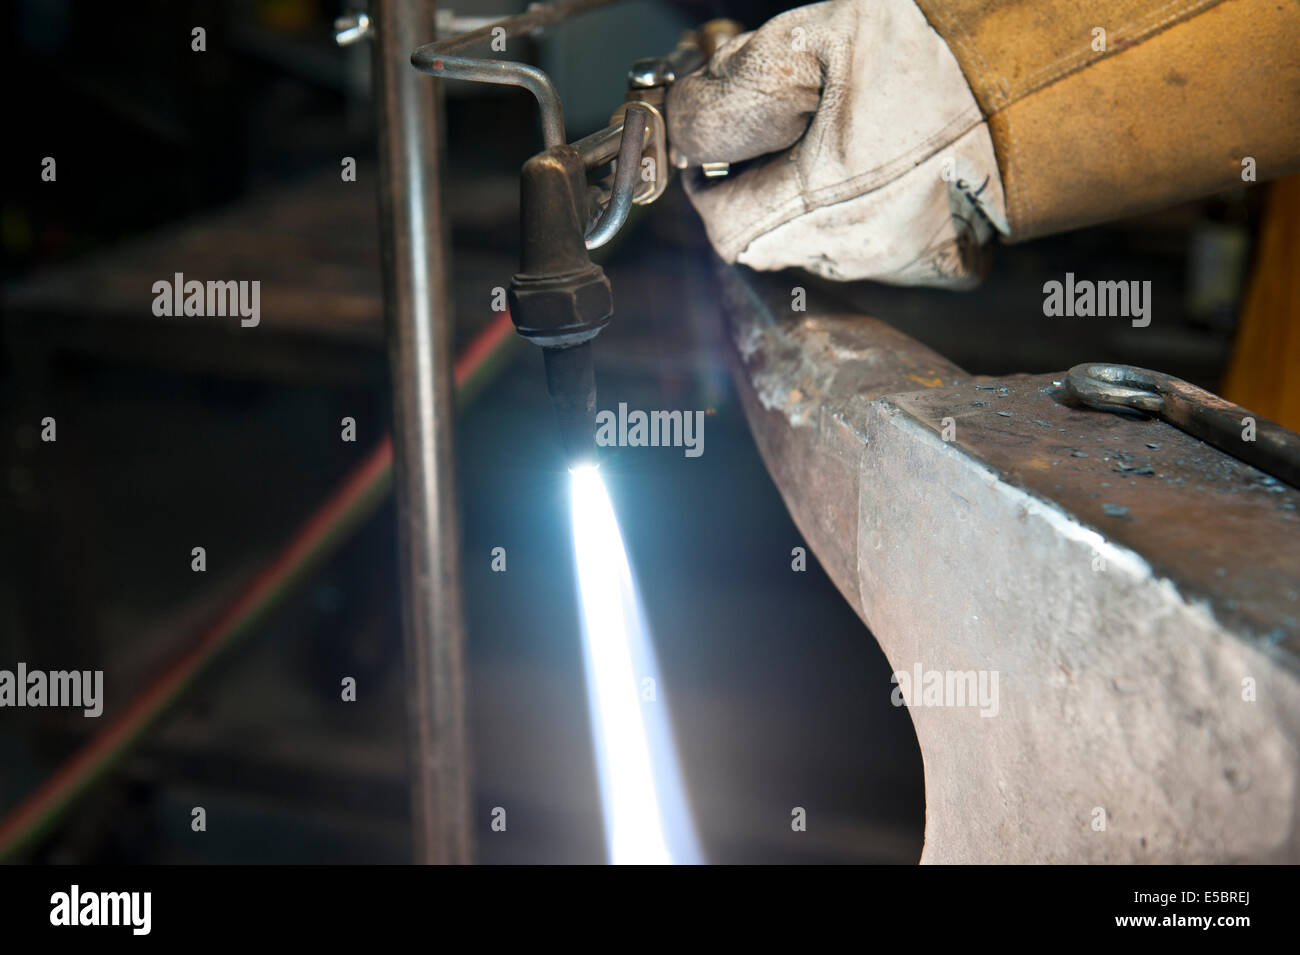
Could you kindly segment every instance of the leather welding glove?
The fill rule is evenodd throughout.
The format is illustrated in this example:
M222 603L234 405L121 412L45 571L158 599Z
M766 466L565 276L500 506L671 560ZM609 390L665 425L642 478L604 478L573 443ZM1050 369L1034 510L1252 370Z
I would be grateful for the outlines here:
M988 127L956 60L913 0L837 0L794 9L723 45L703 70L683 78L671 87L666 110L673 147L691 161L736 163L725 178L706 178L695 168L684 173L687 190L720 257L766 271L796 266L832 279L870 278L901 285L970 286L982 276L981 247L997 232L1007 230L1001 180Z
M1300 3L1270 0L841 0L795 9L722 46L703 70L679 80L669 92L667 118L674 147L694 162L739 162L728 178L708 180L689 169L685 184L721 257L762 269L798 266L835 279L872 278L903 284L964 285L977 272L978 248L995 231L1015 242L1147 211L1300 170Z

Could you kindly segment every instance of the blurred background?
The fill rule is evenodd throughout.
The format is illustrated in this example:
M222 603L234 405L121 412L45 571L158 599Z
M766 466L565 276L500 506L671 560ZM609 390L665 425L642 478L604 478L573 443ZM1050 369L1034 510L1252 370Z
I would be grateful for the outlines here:
M221 644L195 680L176 690L164 680L298 528L389 431L389 389L380 292L374 129L367 44L338 48L332 20L361 7L317 0L143 1L130 10L72 0L26 0L5 7L6 136L0 341L0 668L104 669L106 704L100 721L70 710L0 709L0 816L10 811L118 712L145 699L162 715L137 739L117 740L71 804L40 806L39 831L16 859L37 862L402 862L411 856L394 506L390 497L350 528L339 546ZM685 783L707 859L717 862L916 862L925 822L922 763L906 710L890 705L889 664L810 555L807 573L791 572L791 549L803 544L760 460L733 392L710 251L691 208L675 185L601 253L615 292L615 323L596 343L601 408L708 408L705 455L691 460L674 448L614 450L604 467L656 644ZM566 487L537 349L497 350L460 393L457 444L478 859L485 862L599 862L605 857L571 566ZM998 250L993 274L977 292L953 293L856 284L836 291L976 373L1051 372L1088 359L1152 366L1216 390L1228 364L1267 194L1246 188L1140 219ZM458 351L493 325L492 294L517 268L518 167L541 146L535 102L518 89L448 83L446 179ZM530 57L556 78L572 139L606 125L634 60L668 52L683 29L720 15L754 26L789 4L634 1L578 19L531 45ZM1136 335L1124 321L1044 321L1041 286L1066 272L1152 281L1157 320ZM200 279L261 280L261 323L154 317L152 284L178 272ZM519 12L512 0L466 0L449 6L468 17ZM791 832L793 806L807 809L808 831ZM488 827L495 806L509 811L506 833ZM57 419L57 443L39 440L44 417ZM340 700L340 680L357 679L356 703ZM357 441L339 440L342 417L356 419ZM207 809L207 832L191 831L194 806ZM42 158L56 157L57 180L41 181ZM207 571L191 571L193 547L206 548ZM494 547L506 548L507 572L492 572ZM344 157L357 159L356 182L340 177ZM206 29L206 51L191 50L193 27Z

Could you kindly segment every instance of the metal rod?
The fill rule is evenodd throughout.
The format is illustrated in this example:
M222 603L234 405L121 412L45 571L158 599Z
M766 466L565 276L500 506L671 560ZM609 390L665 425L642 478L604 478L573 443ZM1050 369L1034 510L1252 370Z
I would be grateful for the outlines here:
M587 233L585 245L589 249L598 248L606 244L621 229L629 214L637 187L649 110L641 104L631 103L626 109L613 187L608 204L598 223Z
M526 12L499 20L455 37L450 37L421 47L415 52L431 58L439 54L462 53L503 35L493 31L504 30L504 37L509 38L529 33L553 25L573 16L608 5L617 0L564 0L564 2L544 2L531 4Z
M589 171L609 163L617 157L621 143L623 126L621 122L602 129L572 143L582 157L585 168Z
M409 68L409 51L433 29L435 13L432 0L377 0L374 9L374 84L379 124L379 198L385 310L392 380L396 479L408 714L414 859L422 863L466 863L471 860L470 791L465 719L464 634L461 604L454 480L452 367L445 224L441 202L439 129L442 109L440 90Z
M431 48L427 46L416 50L410 57L411 65L422 72L441 78L517 86L527 89L535 96L541 111L544 143L547 148L564 143L566 138L561 98L549 76L539 68L519 62L461 57L426 52Z

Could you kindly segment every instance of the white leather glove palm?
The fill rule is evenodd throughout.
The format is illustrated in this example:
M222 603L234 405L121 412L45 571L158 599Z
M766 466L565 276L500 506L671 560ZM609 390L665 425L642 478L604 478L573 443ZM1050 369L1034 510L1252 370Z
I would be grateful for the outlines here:
M724 44L704 69L678 81L670 90L667 108L671 142L693 162L745 163L725 178L707 179L691 168L683 178L715 248L725 260L767 270L796 266L832 279L870 278L901 285L970 286L981 278L981 247L997 231L1008 232L1000 177L988 128L957 62L912 0L834 0L792 10Z

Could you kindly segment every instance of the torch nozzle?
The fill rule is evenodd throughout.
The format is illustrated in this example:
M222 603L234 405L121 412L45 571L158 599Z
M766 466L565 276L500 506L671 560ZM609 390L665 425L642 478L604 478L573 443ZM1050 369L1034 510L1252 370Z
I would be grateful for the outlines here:
M580 344L567 347L545 347L543 352L548 390L555 410L557 423L568 466L572 471L584 466L595 466L597 462L595 437L596 391L591 340Z
M591 342L610 321L613 305L609 281L602 268L591 261L583 237L589 217L585 161L576 148L559 144L528 160L521 175L521 269L512 279L509 293L510 311L519 333L543 348L546 376L567 461L571 468L595 461L595 381Z

